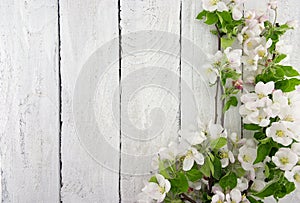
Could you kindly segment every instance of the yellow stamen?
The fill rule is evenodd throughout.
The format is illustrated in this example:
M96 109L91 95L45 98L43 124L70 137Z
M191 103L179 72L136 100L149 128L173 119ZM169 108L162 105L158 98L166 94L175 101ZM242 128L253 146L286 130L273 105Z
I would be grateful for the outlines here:
M280 137L284 137L285 134L284 133L282 130L277 130L276 133L277 136Z
M285 165L289 163L289 159L286 157L282 157L281 159L280 157L280 162L284 165Z

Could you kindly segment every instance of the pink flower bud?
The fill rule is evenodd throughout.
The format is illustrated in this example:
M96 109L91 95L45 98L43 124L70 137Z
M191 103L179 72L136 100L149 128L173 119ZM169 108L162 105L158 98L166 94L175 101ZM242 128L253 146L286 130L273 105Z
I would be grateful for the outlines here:
M243 81L240 79L236 80L238 81L234 81L232 82L234 87L237 89L242 90L243 88Z
M269 9L273 9L273 10L277 9L277 5L278 7L277 2L278 1L272 1L268 3L268 7Z

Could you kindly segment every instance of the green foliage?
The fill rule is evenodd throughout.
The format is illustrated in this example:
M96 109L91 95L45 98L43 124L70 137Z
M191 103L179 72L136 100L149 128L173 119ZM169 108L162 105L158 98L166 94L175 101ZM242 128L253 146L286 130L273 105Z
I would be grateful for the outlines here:
M194 167L189 171L188 171L185 173L187 178L188 178L189 181L195 182L199 180L203 177L203 175L199 169L197 169L197 166L195 165L196 167Z
M212 175L215 179L219 180L221 178L222 174L222 167L220 159L216 157L214 157L213 163L214 169L214 173Z
M288 56L285 54L278 54L280 55L276 55L273 61L275 62L273 63L279 63L280 62Z
M206 157L204 163L201 167L200 170L204 176L209 177L210 177L211 165L212 165L211 161L209 157Z
M236 174L230 171L231 172L229 172L224 176L220 179L219 184L223 189L234 189L232 188L236 187L237 183L237 178Z
M206 19L205 23L209 25L212 25L218 22L218 17L216 13L212 13L208 12L206 14Z
M234 42L235 42L235 38L231 38L223 37L221 39L221 47L224 49L228 48L226 47L231 47Z
M300 80L296 78L290 78L292 79L287 79L280 81L279 81L275 83L275 87L276 89L280 89L284 92L290 92L295 90L296 88L296 86L300 85Z
M263 138L267 138L266 137L265 133L261 132L255 132L254 134L254 138L259 141L260 140L265 139Z
M240 78L241 74L238 73L234 70L230 68L224 68L223 70L222 68L221 75L221 81L223 86L225 86L227 79L238 80Z
M250 202L251 203L264 203L260 200L257 200L253 197L251 196L247 196L247 198Z
M238 105L238 101L236 97L235 96L231 96L226 102L224 106L223 112L226 112L231 106L236 107Z
M260 144L258 146L257 153L257 157L255 161L254 160L254 164L261 162L266 158L266 156L270 155L270 153L274 147L275 148L277 149L279 148L278 144L273 141L272 139L268 138L265 139L260 141Z
M182 172L178 172L176 175L176 177L172 179L170 179L171 186L171 190L174 194L178 194L182 193L187 192L189 187L188 185L188 181L184 173Z
M254 131L261 130L262 127L258 126L260 125L254 124L244 124L244 129Z
M274 169L273 167L272 172L272 181L268 183L262 191L253 194L253 195L260 198L268 197L273 195L275 199L282 198L286 195L290 193L295 190L295 186L294 183L289 182L284 176L284 172L278 169Z
M221 148L227 144L227 139L223 137L219 137L221 138L218 138L212 141L210 145L212 150L217 150Z

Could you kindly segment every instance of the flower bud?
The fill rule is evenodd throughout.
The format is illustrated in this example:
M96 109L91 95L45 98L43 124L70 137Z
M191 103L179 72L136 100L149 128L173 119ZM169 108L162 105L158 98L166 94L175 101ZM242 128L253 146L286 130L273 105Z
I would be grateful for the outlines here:
M278 2L273 0L268 3L268 7L269 9L273 9L273 10L277 9L278 4L276 3Z
M234 87L237 89L242 90L243 88L243 81L240 79L237 80L232 82Z

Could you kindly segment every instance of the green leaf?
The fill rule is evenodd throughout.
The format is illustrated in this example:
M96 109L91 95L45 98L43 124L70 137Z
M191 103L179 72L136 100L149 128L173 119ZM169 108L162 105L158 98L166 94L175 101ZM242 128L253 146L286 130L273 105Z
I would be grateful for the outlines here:
M235 187L236 187L237 183L237 178L236 174L230 171L231 172L229 172L224 176L220 179L219 184L224 190L229 189L227 188L232 189Z
M219 180L221 178L222 174L222 167L220 159L216 157L214 157L213 163L214 169L214 173L212 174L215 179Z
M237 73L237 72L230 68L224 68L221 73L221 75L222 85L225 86L226 82L227 79L230 78L233 80L237 80L239 79L241 74Z
M263 127L258 126L260 125L254 124L244 124L244 129L248 130L257 131L255 130L259 130Z
M218 12L218 16L219 14L222 18L222 20L223 18L225 22L226 20L227 23L231 23L233 19L232 20L232 15L229 13L231 12L225 11L221 12Z
M265 167L264 174L266 177L267 179L270 175L270 170L268 165L266 163Z
M281 54L277 56L276 57L274 60L275 63L279 63L280 62L288 56L285 54Z
M272 143L269 142L265 144L259 144L259 145L257 149L257 157L254 162L254 164L261 162L267 157L265 156L268 156L273 146Z
M257 200L253 197L251 196L247 196L247 198L250 202L251 203L264 203L260 200Z
M151 182L158 183L156 177L157 176L152 176L149 180L148 182Z
M292 77L299 76L299 72L296 70L291 66L276 66L279 67L284 71L285 76L290 77Z
M166 167L164 163L165 162L160 161L159 164L159 171L161 175L168 179L170 178L170 176L168 172L167 168L169 168L169 166Z
M253 194L253 195L257 197L262 198L270 196L274 194L274 192L276 192L278 186L276 182L275 180L275 182L268 184L267 185L263 190L257 193Z
M232 106L236 107L238 105L238 101L236 97L235 96L231 96L227 102L225 103L224 107L223 112L225 112Z
M200 180L202 177L203 176L200 170L195 168L190 169L192 170L186 172L186 175L188 179L189 180L193 182Z
M205 17L207 13L207 12L208 11L204 10L202 11L197 15L196 19L200 20L204 19L202 18Z
M280 81L279 81L275 83L275 87L276 89L280 89L284 92L290 92L295 90L296 88L296 86L300 85L300 80L296 78L290 78L292 79L287 79Z
M182 193L187 192L189 187L188 185L188 181L186 177L183 172L180 172L176 174L178 175L173 179L170 179L171 187L171 191L176 194L178 194Z
M235 40L235 38L226 38L222 37L221 40L221 47L224 49L228 48L226 47L231 47Z
M216 13L212 13L208 12L206 14L206 19L205 23L209 25L212 25L218 22L218 17Z
M257 140L261 140L265 138L266 138L266 137L265 133L261 132L255 132L254 134L254 138Z
M221 138L218 138L212 141L211 143L211 147L214 151L215 150L222 148L223 146L227 144L227 139L223 137L219 137Z
M204 176L209 177L210 177L210 167L211 161L209 157L206 157L205 160L204 164L201 166L200 170Z

